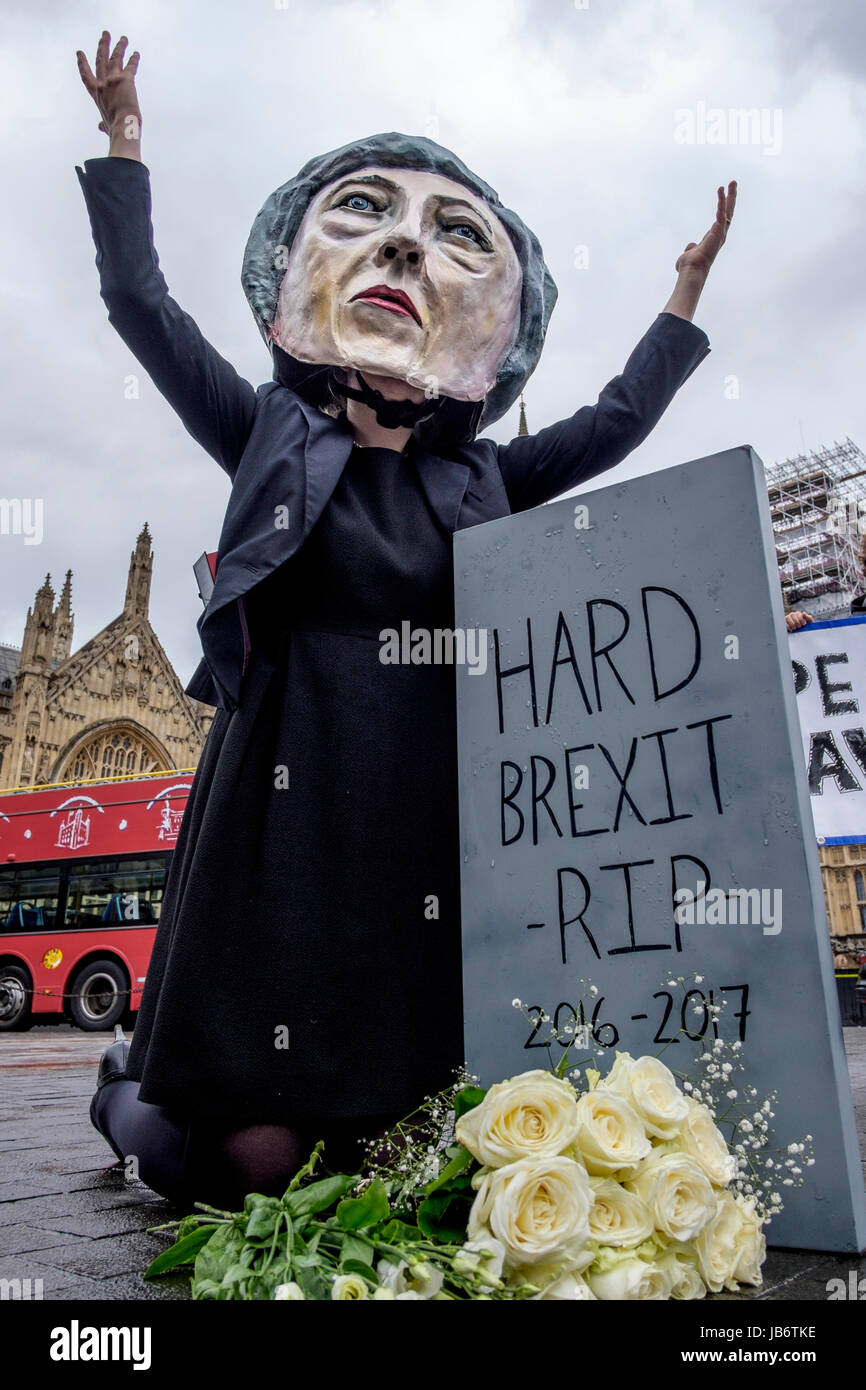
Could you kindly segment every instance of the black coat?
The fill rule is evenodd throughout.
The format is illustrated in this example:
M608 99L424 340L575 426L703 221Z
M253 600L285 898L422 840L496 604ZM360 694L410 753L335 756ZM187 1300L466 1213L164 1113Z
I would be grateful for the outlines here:
M254 389L208 342L168 292L153 244L148 167L138 161L112 156L88 160L76 169L90 216L102 296L112 324L195 439L219 462L233 483L219 542L217 575L212 595L197 624L205 654L185 690L191 697L231 710L236 707L249 649L243 597L299 549L325 507L349 458L354 436L345 418L332 418L297 394L278 352L274 379ZM710 350L706 334L687 319L662 311L631 353L622 374L610 380L594 406L585 406L566 419L502 446L483 438L434 456L413 440L412 455L427 499L450 532L541 504L622 461L648 436L679 388Z

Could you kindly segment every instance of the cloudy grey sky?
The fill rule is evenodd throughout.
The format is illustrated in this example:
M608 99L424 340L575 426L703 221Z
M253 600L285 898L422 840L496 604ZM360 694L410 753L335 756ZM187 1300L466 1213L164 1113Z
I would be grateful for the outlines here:
M139 49L144 157L151 174L156 246L170 290L219 350L256 385L271 377L269 358L239 284L240 263L249 227L264 198L311 156L366 134L390 129L433 135L484 177L537 232L560 292L542 360L526 391L530 431L592 403L670 296L676 256L712 222L717 185L739 180L736 219L694 316L713 347L646 444L595 486L749 442L767 463L850 436L866 449L866 293L863 274L866 12L859 0L828 0L822 5L766 0L395 0L40 0L4 0L0 93L4 179L0 372L3 411L1 496L44 499L44 538L32 546L19 535L0 535L0 640L20 644L26 608L47 570L58 588L72 567L76 648L121 610L129 552L145 518L154 536L153 625L184 683L201 654L195 624L200 608L191 566L203 549L215 549L229 492L228 478L196 445L145 378L139 400L125 400L124 379L137 366L109 325L99 295L89 223L73 166L108 151L95 109L79 81L74 51L93 54L102 27ZM764 136L744 141L736 126L716 127L728 143L700 141L701 120L743 107L764 112ZM517 432L516 409L489 432L502 442ZM685 110L696 120L693 144L674 138Z

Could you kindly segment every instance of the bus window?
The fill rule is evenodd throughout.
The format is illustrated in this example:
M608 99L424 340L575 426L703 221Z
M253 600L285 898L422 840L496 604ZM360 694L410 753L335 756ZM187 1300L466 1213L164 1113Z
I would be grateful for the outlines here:
M65 922L67 928L77 929L103 927L107 925L155 925L159 918L166 877L166 864L162 856L133 860L113 860L94 863L78 863L70 867Z
M60 867L35 864L0 867L0 931L13 934L25 931L34 931L55 926L60 882Z

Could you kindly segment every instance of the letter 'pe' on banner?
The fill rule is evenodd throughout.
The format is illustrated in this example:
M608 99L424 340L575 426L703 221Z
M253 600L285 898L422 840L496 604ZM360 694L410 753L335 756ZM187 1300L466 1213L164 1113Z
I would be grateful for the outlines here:
M866 844L866 617L859 616L849 619L813 622L789 635L791 661L816 836L821 844Z
M815 1159L801 1188L780 1187L786 1209L767 1228L769 1244L842 1251L866 1247L866 1207L763 468L753 450L745 446L464 530L455 535L456 624L488 631L488 662L483 677L458 667L465 1028L468 1067L486 1084L549 1063L533 1026L511 1003L516 998L557 1025L574 1019L581 1001L611 1064L616 1049L659 1056L679 1075L698 1073L698 1056L717 1036L742 1041L749 1083L762 1099L775 1091L772 1149L811 1136ZM702 1004L723 1004L717 1019Z

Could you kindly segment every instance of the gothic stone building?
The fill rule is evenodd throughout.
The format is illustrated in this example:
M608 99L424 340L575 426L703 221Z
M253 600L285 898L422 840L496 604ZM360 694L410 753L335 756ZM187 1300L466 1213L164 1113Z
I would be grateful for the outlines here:
M21 649L0 644L0 790L64 781L78 781L161 770L190 769L196 766L214 710L186 695L150 623L148 613L153 556L146 522L132 551L123 611L77 651L72 653L71 570L67 574L57 605L49 573L28 610Z

